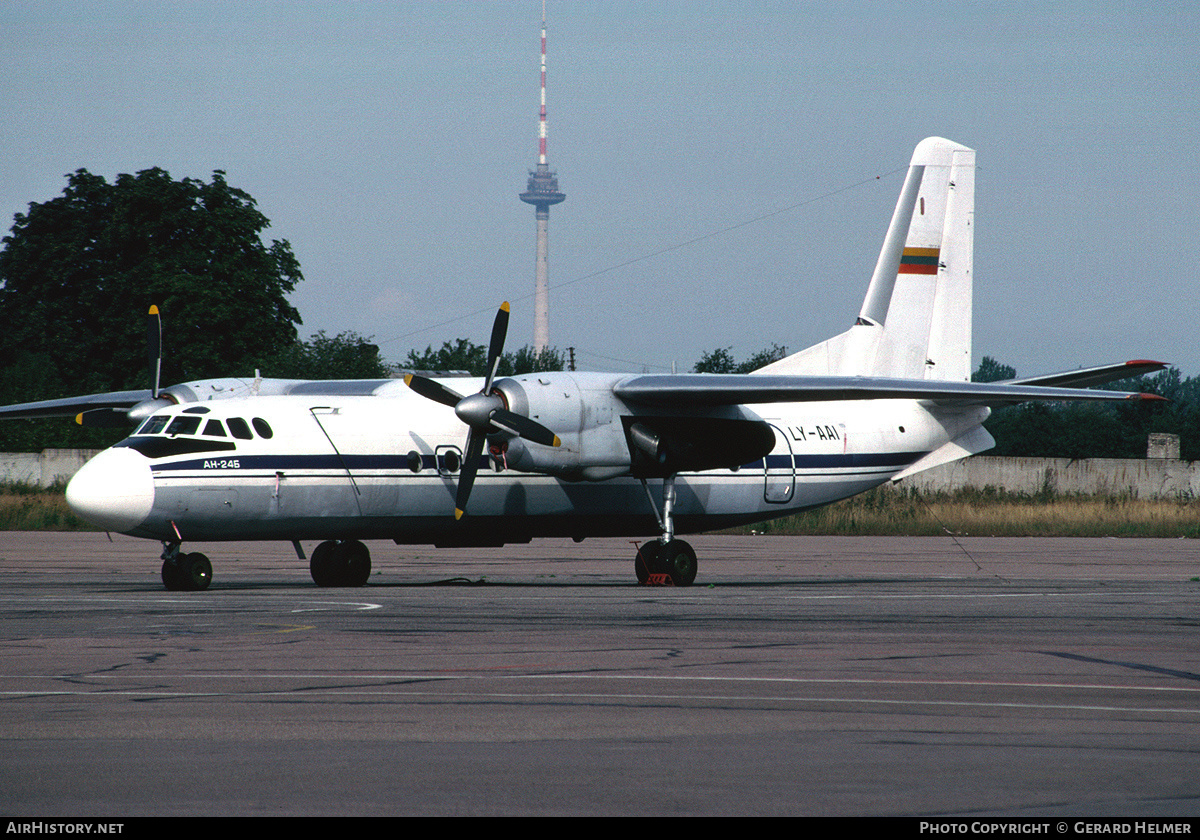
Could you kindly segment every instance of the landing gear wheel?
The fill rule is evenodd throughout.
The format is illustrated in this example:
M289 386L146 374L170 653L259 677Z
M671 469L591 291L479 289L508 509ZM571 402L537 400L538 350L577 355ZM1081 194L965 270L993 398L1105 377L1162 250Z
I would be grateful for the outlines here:
M319 544L312 554L310 562L310 572L315 583L322 587L360 587L368 581L371 570L370 555L366 545L356 539L347 541L326 541Z
M658 561L661 545L656 539L645 543L639 547L635 559L635 572L639 584L645 584L651 574L660 572Z
M313 551L310 560L310 573L315 584L320 587L335 586L336 571L331 563L331 555L337 544L331 541L321 542Z
M174 560L164 560L161 571L161 577L164 587L169 591L178 591L182 589L178 567Z
M212 569L211 562L203 553L179 554L176 558L164 560L161 572L162 582L168 591L201 591L207 589L212 580Z
M675 586L689 586L693 584L697 573L698 564L695 552L689 544L682 540L675 539L660 548L658 555L658 571L668 574Z
M183 582L182 589L186 591L201 591L207 589L211 581L212 575L211 561L203 554L197 552L184 555L179 559L180 576Z
M697 573L698 564L695 552L689 544L683 540L673 539L664 544L657 540L649 541L639 547L635 560L635 571L639 583L647 583L652 575L667 575L674 586L689 586L693 584Z

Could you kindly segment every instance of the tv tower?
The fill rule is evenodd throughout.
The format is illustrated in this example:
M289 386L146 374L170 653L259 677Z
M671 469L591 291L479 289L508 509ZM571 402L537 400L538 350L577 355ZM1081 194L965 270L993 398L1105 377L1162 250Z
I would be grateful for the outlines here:
M541 56L541 98L539 124L539 153L536 171L530 172L526 191L518 196L521 201L535 206L537 235L536 258L536 279L534 305L534 333L533 350L539 353L547 349L549 342L548 307L548 223L550 206L565 201L565 194L560 192L556 174L550 171L547 162L546 73L546 29L545 0L542 2Z

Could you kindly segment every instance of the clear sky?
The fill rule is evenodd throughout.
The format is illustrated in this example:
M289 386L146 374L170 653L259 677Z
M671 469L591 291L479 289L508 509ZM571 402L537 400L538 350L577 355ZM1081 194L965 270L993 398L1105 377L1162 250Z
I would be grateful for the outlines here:
M1195 320L1200 310L1200 11L1194 2L873 2L853 3L549 2L549 160L567 197L550 215L551 344L574 347L582 370L687 371L705 351L728 346L739 360L775 342L795 351L846 329L857 313L913 147L924 136L941 135L978 149L975 276L975 361L988 354L1028 375L1132 358L1157 358L1200 376ZM268 237L290 240L306 278L292 298L305 320L301 333L351 331L373 337L389 360L460 335L486 344L495 307L506 298L514 304L509 349L531 342L535 235L533 208L517 200L537 153L539 0L512 2L116 2L0 0L0 210L7 231L14 213L61 194L67 173L82 167L106 177L157 166L177 177L209 179L216 168L253 196L272 224Z

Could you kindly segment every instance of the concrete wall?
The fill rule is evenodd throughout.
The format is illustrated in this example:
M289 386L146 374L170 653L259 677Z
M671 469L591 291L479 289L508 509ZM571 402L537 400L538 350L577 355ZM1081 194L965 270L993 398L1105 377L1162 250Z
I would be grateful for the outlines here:
M1084 459L1080 460L977 456L940 466L900 481L899 486L938 491L966 488L981 489L988 486L1012 492L1031 494L1047 489L1057 493L1075 493L1093 495L1128 495L1140 498L1189 498L1200 496L1200 463L1166 459Z
M48 449L38 453L0 453L0 483L20 483L44 487L48 487L58 482L64 483L77 472L84 463L96 454L100 450L64 449Z

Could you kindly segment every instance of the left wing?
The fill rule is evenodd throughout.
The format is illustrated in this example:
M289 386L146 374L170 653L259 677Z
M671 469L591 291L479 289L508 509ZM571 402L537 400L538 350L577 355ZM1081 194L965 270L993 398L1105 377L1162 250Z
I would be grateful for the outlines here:
M151 390L130 390L24 403L0 407L0 419L25 419L73 416L91 411L102 410L127 410L151 398L152 394Z
M83 426L125 426L138 423L156 411L170 405L261 395L300 394L314 396L338 396L369 395L394 380L303 380L226 378L189 382L161 389L155 398L153 390L136 390L102 393L0 406L0 420L60 417L74 417Z

